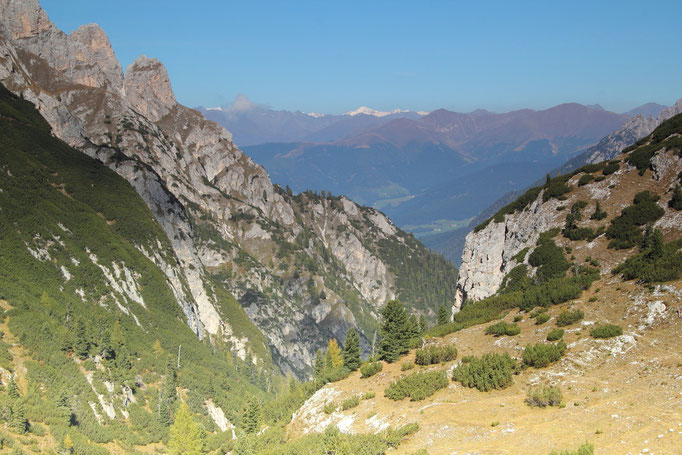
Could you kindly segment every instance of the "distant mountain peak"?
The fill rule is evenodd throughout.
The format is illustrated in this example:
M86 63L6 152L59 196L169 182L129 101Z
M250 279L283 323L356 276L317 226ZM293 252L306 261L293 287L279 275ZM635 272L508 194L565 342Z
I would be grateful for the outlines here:
M666 108L666 106L651 102L637 107L625 113L625 114L634 116L638 115L642 115L646 117L657 117L662 110Z
M383 117L388 115L409 112L409 110L395 109L391 111L378 111L365 106L362 106L352 111L346 112L344 115L354 116L359 114L375 116L376 117Z
M253 110L259 106L243 94L238 94L235 98L233 102L228 106L223 106L223 110L235 112L240 112Z

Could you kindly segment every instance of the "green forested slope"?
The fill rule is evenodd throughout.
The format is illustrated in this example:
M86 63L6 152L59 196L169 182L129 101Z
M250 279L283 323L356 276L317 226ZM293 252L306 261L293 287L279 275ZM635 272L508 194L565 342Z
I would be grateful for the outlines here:
M145 204L128 183L106 167L53 137L47 124L29 102L17 98L0 86L0 289L6 332L2 336L2 382L7 385L14 381L19 385L19 396L0 392L0 417L10 422L22 413L37 428L36 422L47 423L59 449L68 433L78 453L107 452L87 442L104 443L117 439L125 447L159 441L167 436L167 424L178 401L175 385L209 432L216 429L203 404L208 398L223 409L229 419L238 425L246 397L266 395L266 389L276 387L279 377L257 370L253 364L232 359L227 348L200 341L185 323L185 318L161 270L135 247L153 248L171 264L173 259L168 241ZM110 406L115 416L109 418L103 406ZM181 344L180 368L176 368L178 348ZM251 323L242 312L242 325ZM19 426L11 427L20 433L27 428ZM242 311L236 303L230 311Z

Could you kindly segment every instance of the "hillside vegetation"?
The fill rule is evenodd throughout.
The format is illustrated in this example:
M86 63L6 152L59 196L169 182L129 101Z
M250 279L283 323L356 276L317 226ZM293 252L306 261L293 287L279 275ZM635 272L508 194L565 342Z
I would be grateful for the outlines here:
M682 430L679 391L682 356L677 348L682 321L674 312L682 303L678 244L682 236L682 215L674 200L682 169L682 152L675 141L682 132L682 116L676 116L614 161L585 167L573 174L553 179L506 208L478 230L518 212L529 218L537 214L523 211L532 204L550 220L530 244L518 246L498 293L481 300L467 302L451 321L433 326L424 335L426 346L412 351L368 379L355 375L323 387L306 402L287 429L293 437L320 427L319 404L332 395L338 401L361 390L377 394L372 402L332 414L324 422L358 433L418 417L421 428L395 452L406 455L427 446L429 454L476 453L523 453L545 455L550 453L611 454L636 453L675 453ZM440 366L420 361L425 351L455 347L460 355ZM662 143L643 170L627 158L642 148ZM429 377L452 372L447 386L431 387ZM419 400L394 400L412 394ZM403 365L422 363L407 370ZM612 242L616 239L627 241L627 245Z

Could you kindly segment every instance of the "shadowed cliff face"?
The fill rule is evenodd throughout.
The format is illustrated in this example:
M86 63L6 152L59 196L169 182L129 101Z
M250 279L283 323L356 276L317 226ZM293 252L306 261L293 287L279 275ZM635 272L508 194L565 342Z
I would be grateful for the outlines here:
M203 118L200 113L176 103L166 69L158 60L142 56L129 66L124 75L105 34L96 24L84 26L69 35L57 30L35 0L16 2L1 0L0 38L0 79L9 89L36 104L58 138L101 161L125 178L144 199L171 242L174 256L170 261L145 244L138 247L165 273L190 327L199 336L227 341L242 359L251 353L250 340L235 335L235 318L226 302L234 296L266 337L280 368L304 376L313 362L315 351L331 337L342 339L347 327L355 326L368 338L374 333L379 307L399 294L396 265L388 262L385 244L407 257L425 257L431 254L392 224L381 212L360 207L348 199L313 195L291 196L272 184L267 173L234 145L229 131ZM446 294L440 302L412 303L418 311L427 315L454 296Z

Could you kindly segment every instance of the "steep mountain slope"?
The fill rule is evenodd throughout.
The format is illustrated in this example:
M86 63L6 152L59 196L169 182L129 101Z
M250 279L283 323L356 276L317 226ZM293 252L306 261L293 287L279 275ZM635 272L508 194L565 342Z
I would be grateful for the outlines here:
M167 277L157 263L173 264L178 261L171 244L145 202L121 176L51 135L50 127L29 102L16 97L0 86L0 304L2 311L0 378L4 386L0 401L9 429L21 438L30 420L33 437L41 435L42 424L50 427L40 452L62 449L67 434L77 453L109 453L91 442L105 444L117 439L124 445L145 445L160 441L167 432L169 413L176 402L176 385L183 390L208 431L220 434L239 420L246 395L264 396L269 384L273 387L280 378L272 363L267 341L234 299L218 289L211 289L217 313L233 329L229 337L213 346L201 342L191 328L179 303L190 291L185 277ZM3 433L3 447L12 447L13 438ZM11 391L15 383L18 389L15 397ZM247 362L239 360L240 349Z
M506 192L529 182L517 178L511 170L496 178L502 188L484 193L464 191L456 182L472 182L478 174L503 169L502 164L522 165L532 162L537 176L558 165L580 150L593 144L603 136L620 127L630 117L576 104L565 104L541 111L523 110L500 114L480 110L466 114L439 109L417 119L399 118L346 139L323 143L262 144L245 148L247 152L270 172L275 181L292 187L295 191L325 188L337 194L345 194L355 200L380 207L401 226L433 224L437 220L461 221L476 215L484 207ZM423 209L430 204L431 210Z
M1 0L0 79L11 91L34 103L60 139L100 161L126 179L144 200L169 240L175 259L170 260L153 248L139 250L159 267L173 286L175 299L191 329L202 339L225 343L242 359L254 354L220 307L221 300L234 296L266 338L274 360L282 369L304 377L310 370L315 351L330 337L341 338L348 326L356 326L365 337L372 337L376 324L377 308L390 298L420 296L409 304L425 315L434 315L434 308L454 298L454 285L438 286L440 279L451 284L456 270L392 225L379 211L359 207L348 199L308 194L295 197L272 184L266 172L234 146L229 132L176 102L165 67L156 60L141 56L123 73L104 32L94 24L83 26L68 36L56 28L35 0L15 1ZM423 270L419 279L405 277L412 269Z
M593 203L599 202L610 218L616 216L622 208L631 204L637 193L647 190L663 199L657 204L665 208L678 181L678 175L682 169L678 153L681 116L678 114L662 123L652 134L642 139L613 161L584 166L571 174L557 177L544 185L530 189L520 198L500 210L491 218L477 226L466 238L457 288L456 311L468 299L473 301L483 299L497 292L505 276L515 267L521 264L528 264L527 251L532 249L543 232L564 226L566 215L578 201L586 201L589 208L584 208L585 214L595 211ZM654 226L663 229L666 238L679 238L680 232L679 213L669 208L664 216L657 220ZM596 231L598 225L605 229L604 222L591 220L586 225ZM591 242L608 243L606 235L602 233ZM608 270L615 266L612 258L607 261Z
M296 413L287 430L293 438L335 425L345 432L367 432L417 419L421 428L395 452L408 454L426 447L431 455L474 453L546 454L553 450L574 449L589 441L597 454L652 453L678 453L682 432L682 399L680 393L682 354L679 349L682 291L682 114L663 122L654 132L610 161L586 166L571 175L558 177L522 196L468 235L458 287L459 299L466 302L450 321L432 328L422 342L427 349L413 352L368 378L356 374L318 390ZM434 347L456 346L458 359L440 363L429 354ZM343 405L356 396L366 397L353 407Z

